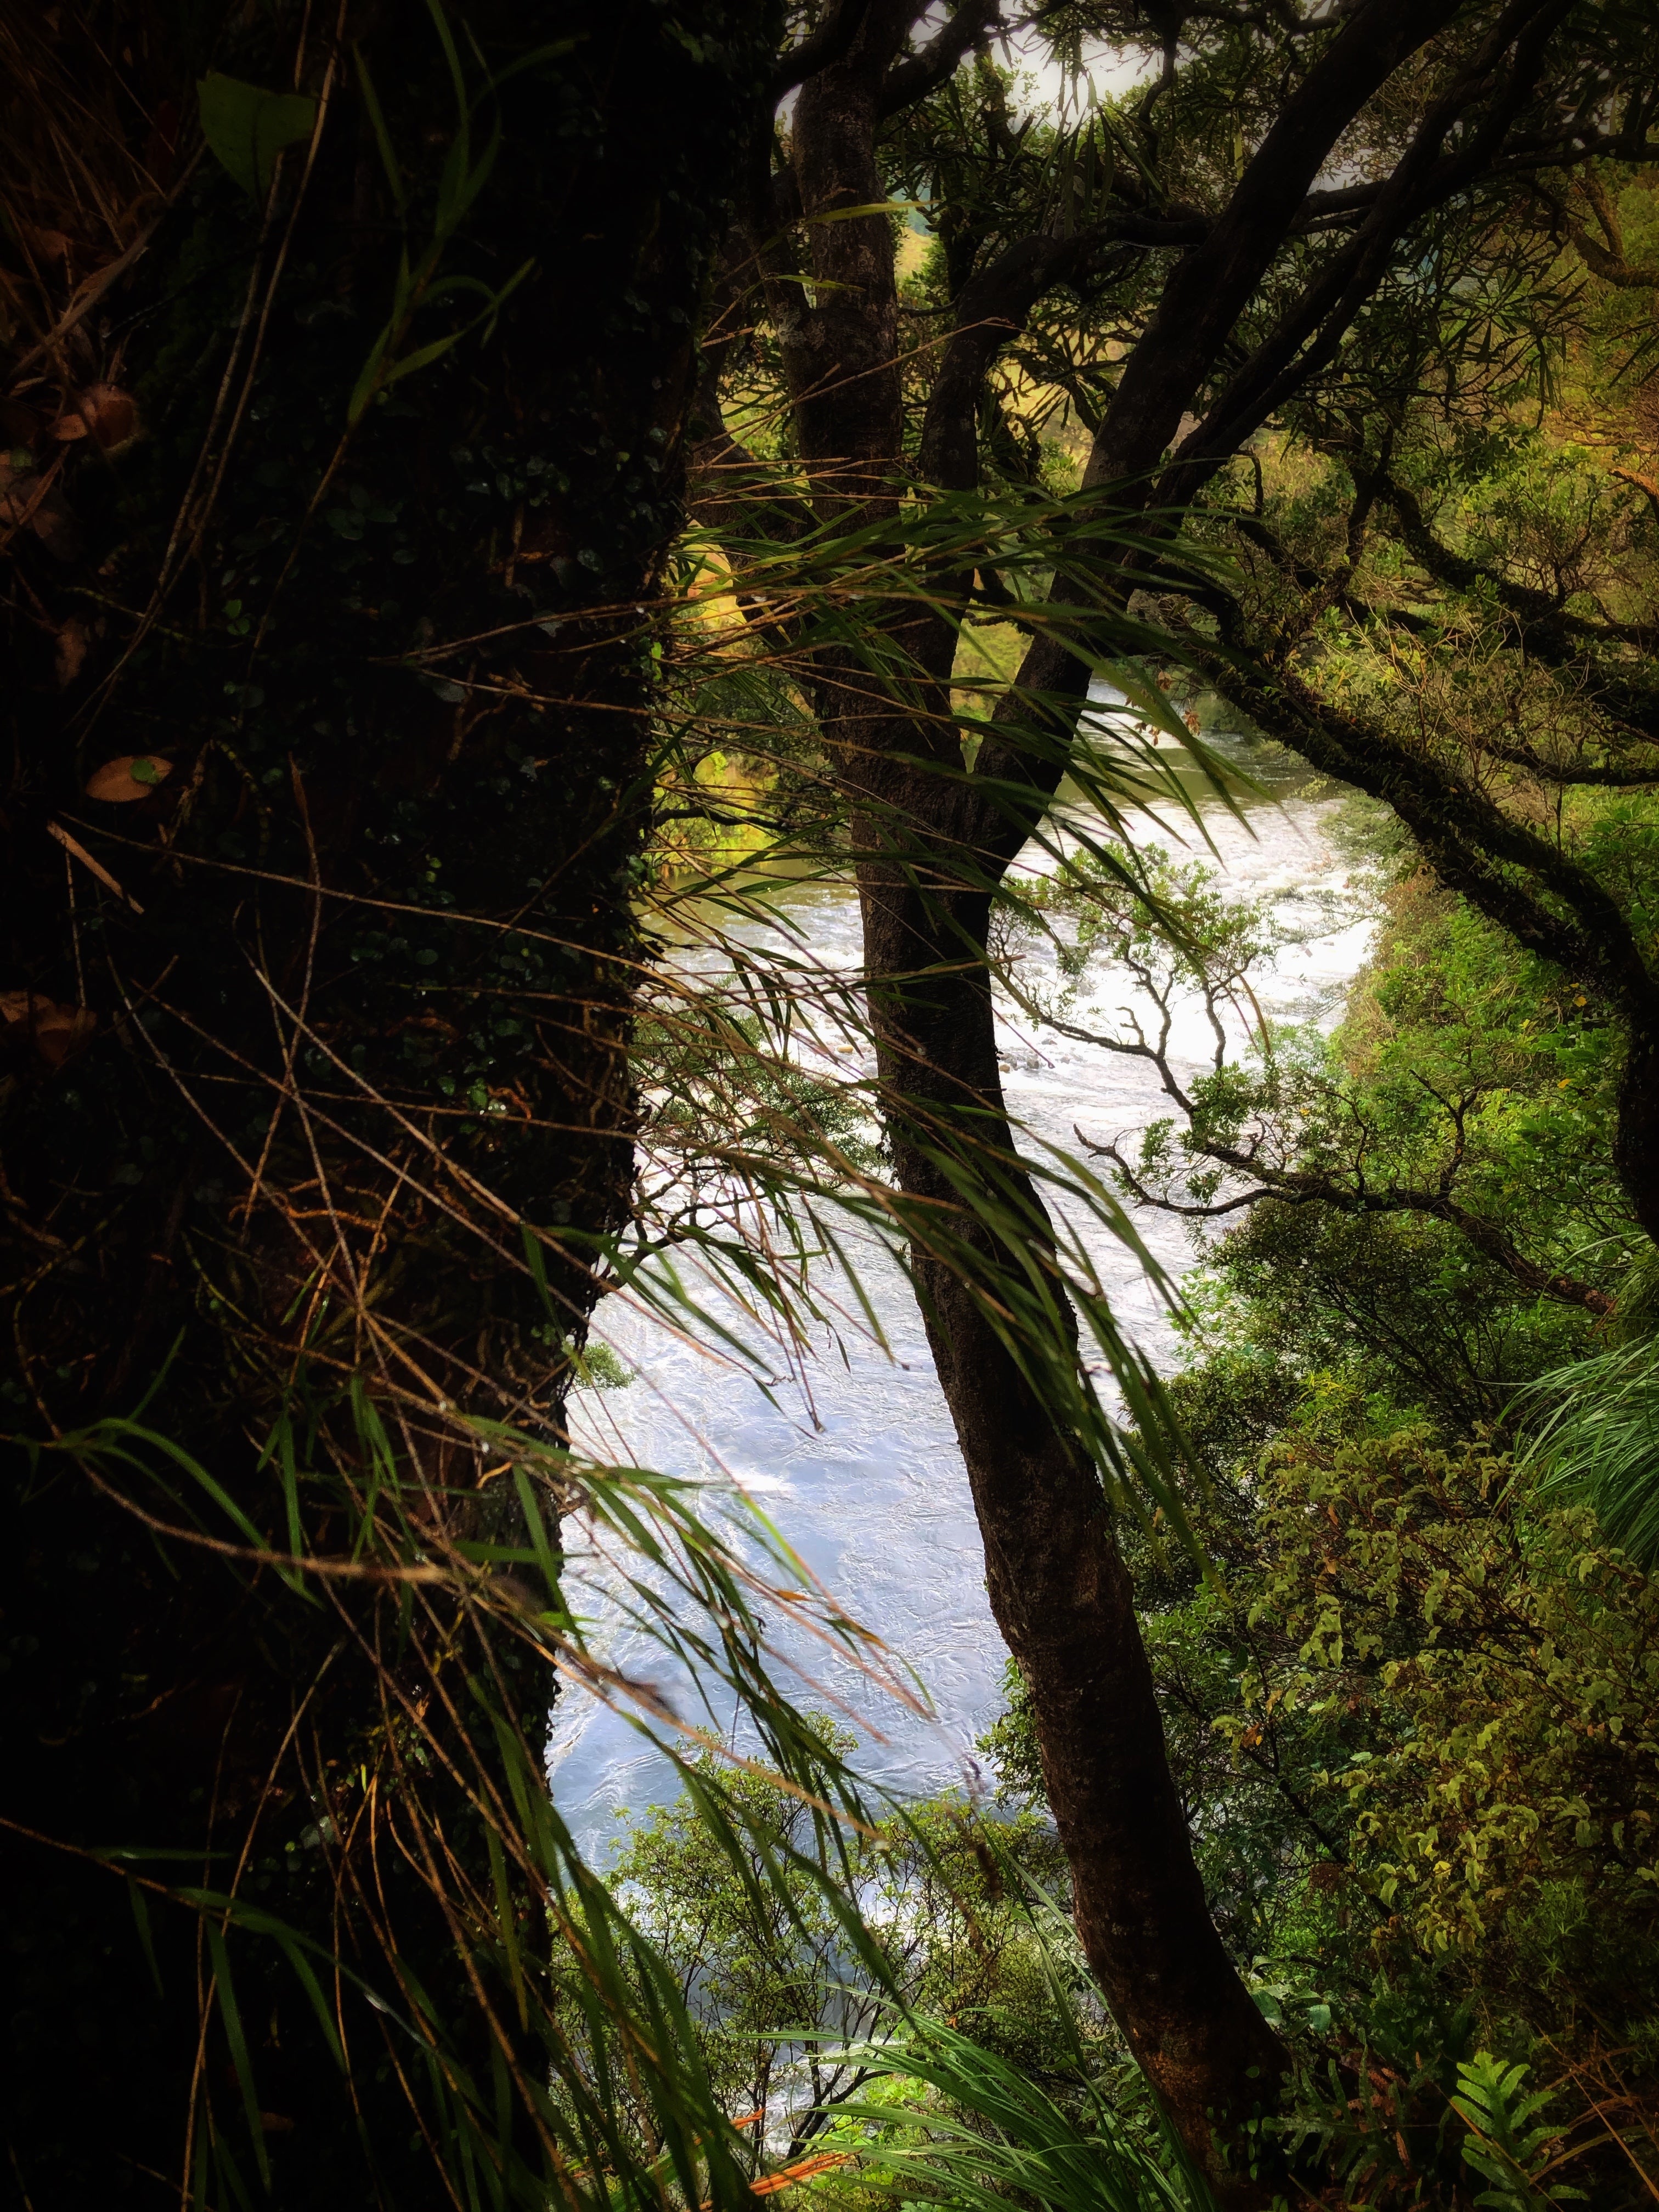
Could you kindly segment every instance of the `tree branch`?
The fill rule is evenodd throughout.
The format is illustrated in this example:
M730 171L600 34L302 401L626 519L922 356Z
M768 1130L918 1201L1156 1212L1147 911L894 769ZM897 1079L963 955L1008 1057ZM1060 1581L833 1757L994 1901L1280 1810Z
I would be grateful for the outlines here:
M1237 447L1334 355L1343 336L1373 291L1389 255L1413 222L1465 189L1490 167L1509 126L1535 85L1549 39L1571 6L1569 0L1514 0L1455 80L1431 107L1354 239L1332 258L1231 380L1181 447L1154 495L1160 506L1188 500ZM1455 155L1439 158L1447 135L1490 85L1494 72L1512 46L1513 61L1503 88Z
M1154 1209L1188 1218L1215 1219L1272 1200L1292 1206L1320 1205L1352 1216L1409 1214L1437 1219L1455 1229L1477 1251L1530 1292L1601 1316L1613 1312L1616 1301L1611 1294L1572 1275L1544 1267L1527 1258L1499 1224L1468 1212L1452 1200L1448 1188L1426 1189L1392 1185L1380 1190L1365 1187L1362 1174L1354 1184L1322 1171L1269 1168L1249 1154L1195 1137L1194 1148L1202 1157L1249 1180L1255 1188L1226 1200L1207 1203L1182 1202L1147 1188L1115 1144L1097 1145L1076 1131L1079 1139L1092 1155L1110 1159L1133 1199Z
M1268 731L1292 731L1288 741L1315 766L1385 801L1409 828L1443 878L1524 944L1571 972L1594 975L1638 1020L1659 1022L1659 992L1622 909L1590 873L1536 833L1505 816L1495 803L1427 757L1417 754L1378 726L1330 708L1288 672L1247 672L1237 658L1202 655L1216 685ZM1569 919L1543 902L1539 890L1558 901ZM1502 873L1504 864L1521 875Z
M1594 239L1560 202L1549 201L1563 221L1571 243L1590 271L1604 281L1621 289L1659 289L1659 264L1632 264L1626 256L1622 234L1611 202L1595 172L1587 170L1580 181L1596 213L1607 240L1606 247Z
M783 56L768 87L769 103L773 107L791 91L847 56L857 37L872 0L838 0L816 29Z
M1009 340L1023 333L1035 304L1054 285L1099 272L1102 255L1119 240L1121 227L1115 221L1066 238L1042 232L1016 240L965 286L955 307L956 327L943 350L928 399L917 461L923 481L950 489L969 490L978 483L977 429L986 370Z
M1615 466L1611 472L1617 477L1628 483L1644 495L1652 508L1656 521L1659 521L1659 483L1650 477L1620 466Z
M1558 764L1547 760L1531 746L1521 743L1508 744L1485 738L1480 741L1482 752L1511 765L1521 766L1540 781L1560 787L1597 787L1616 788L1643 788L1659 785L1659 761L1642 770L1610 764L1589 765Z
M1385 468L1376 474L1376 492L1395 513L1407 548L1430 577L1458 591L1470 592L1484 585L1507 611L1530 626L1533 643L1553 641L1556 652L1568 637L1590 643L1614 641L1651 652L1659 643L1659 630L1650 625L1594 621L1560 606L1553 596L1534 587L1519 584L1455 551L1434 534L1417 494L1391 477Z
M954 12L939 33L919 52L896 62L889 70L882 88L877 112L883 121L923 100L951 76L967 52L982 39L991 37L999 27L1000 0L959 0Z
M1208 236L1173 272L1148 331L1131 354L1091 457L1089 482L1137 478L1157 464L1199 385L1206 374L1314 185L1315 179L1341 132L1400 65L1447 26L1456 12L1455 0L1364 0L1285 104Z

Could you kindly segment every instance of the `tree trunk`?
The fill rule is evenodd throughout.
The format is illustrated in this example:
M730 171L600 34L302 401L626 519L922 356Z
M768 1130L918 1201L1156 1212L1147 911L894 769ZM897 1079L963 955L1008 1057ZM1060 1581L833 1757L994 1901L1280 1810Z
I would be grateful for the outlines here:
M1004 871L1054 795L1087 674L1052 636L1030 646L1008 715L1047 723L1051 744L982 740L971 781L963 780L948 696L954 631L912 605L887 617L908 656L917 710L881 696L848 658L829 670L820 696L854 816L870 991L896 1178L908 1204L915 1279L976 1501L996 1617L1030 1680L1048 1789L1075 1877L1079 1927L1114 2010L1198 2160L1216 2171L1214 2136L1274 2100L1285 2057L1226 1960L1210 1926L1164 1759L1159 1719L1096 1473L1063 1408L1074 1404L1052 1231L1015 1152L998 1079L985 945L991 901ZM940 351L919 452L925 482L965 493L977 483L977 416L987 365L1044 288L1066 269L1097 281L1100 253L1116 240L1181 248L1146 331L1124 360L1084 481L1111 490L1122 515L1178 507L1308 380L1322 373L1421 219L1488 178L1534 128L1526 112L1565 10L1559 0L1523 0L1489 18L1450 0L1359 0L1327 19L1287 69L1274 120L1224 205L1176 228L1158 209L1103 222L1093 241L1017 237L958 293L955 331ZM883 218L847 213L885 198L875 132L923 61L897 58L920 11L884 7L832 13L800 49L787 171L753 208L729 268L736 283L759 268L820 515L864 521L892 515L905 470L890 235ZM1316 182L1346 131L1398 70L1433 87L1389 174L1367 182L1340 241L1325 222L1339 210ZM1620 1154L1628 1186L1656 1185L1639 1155L1656 1087L1653 1054L1632 1047ZM1014 1355L997 1313L999 1286L1012 1302L1049 1306L1054 1389ZM1262 283L1291 238L1323 238L1268 309ZM786 236L804 214L811 266L796 264ZM1205 417L1171 462L1165 453L1191 410ZM941 598L965 601L965 579L939 578ZM1427 44L1450 33L1430 64L1411 71Z
M1078 1932L1110 2009L1182 2138L1226 2198L1254 2193L1216 2154L1248 2118L1274 2106L1285 2057L1275 2036L1242 1984L1212 1923L1166 1753L1161 1717L1097 1468L1079 1438L1066 1431L1012 1355L992 1317L998 1275L1019 1286L1030 1261L962 1221L963 1188L979 1183L999 1212L1024 1211L1036 1243L1047 1219L1038 1193L1017 1166L995 1061L988 970L963 969L964 939L982 938L984 899L948 902L958 937L894 869L866 864L860 878L884 1091L899 1104L887 1120L896 1178L908 1197L938 1206L983 1255L986 1278L975 1287L957 1261L913 1245L913 1273L939 1377L963 1455L985 1548L988 1593L998 1625L1030 1689L1048 1798L1073 1875Z
M633 890L649 816L648 665L638 614L680 521L680 451L707 261L777 27L766 6L698 0L671 25L646 8L538 0L447 51L422 0L316 11L295 3L225 15L199 51L174 43L174 12L41 15L10 120L6 197L36 245L4 246L16 383L5 408L8 606L4 1162L12 1347L0 1539L7 1662L0 1803L15 1975L1 2135L35 2206L233 2199L267 2161L280 2203L446 2202L459 2098L495 2150L507 2199L544 2203L553 2166L526 2088L547 2067L474 1910L495 1893L478 1805L504 1786L491 1711L537 1771L551 1674L450 1590L349 1580L354 1519L464 1567L457 1546L523 1543L526 1524L468 1419L506 1419L553 1440L596 1287L592 1262L630 1205L634 1108L627 1059ZM289 1960L224 1915L168 1898L179 1884L237 1896L308 1941L353 2063L341 2076ZM274 172L236 86L319 102ZM298 1591L237 1554L262 1545L337 1563ZM198 80L233 104L192 169ZM133 1456L52 1444L139 1411L147 1432L103 1431ZM89 265L109 272L95 311L53 332ZM516 1871L514 1906L532 1966L545 1916ZM406 313L393 294L400 248L426 294ZM453 224L454 168L478 187Z
M971 1486L995 1619L1030 1686L1049 1796L1073 1875L1079 1930L1107 2001L1183 2142L1229 2200L1254 2201L1256 2188L1221 2148L1252 2116L1275 2105L1285 2055L1215 1935L1168 1763L1160 1713L1098 1472L1087 1449L1023 1374L991 1319L996 1282L1019 1283L1032 1263L1053 1282L1059 1331L1068 1326L1048 1218L1014 1145L998 1077L986 945L994 888L1059 781L1057 759L1046 787L1022 756L984 747L986 780L1030 790L1029 821L1012 823L962 777L949 690L957 633L949 620L909 610L889 617L922 695L920 718L896 710L848 660L820 694L852 808L867 975L895 1180L914 1207L913 1277ZM895 485L902 465L892 240L886 216L815 224L811 233L816 305L804 309L793 270L771 287L802 448L820 512L865 520L896 510ZM808 216L885 198L872 148L883 78L903 40L908 15L868 14L851 53L805 86L793 121L793 170ZM1035 647L1022 681L1081 703L1087 674L1069 653ZM1004 1243L975 1216L971 1192L1024 1216L1025 1251Z

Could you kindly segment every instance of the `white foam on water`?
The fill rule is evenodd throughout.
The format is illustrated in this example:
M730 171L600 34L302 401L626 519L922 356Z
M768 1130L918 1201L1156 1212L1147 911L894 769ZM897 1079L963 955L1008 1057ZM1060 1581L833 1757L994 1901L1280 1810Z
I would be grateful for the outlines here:
M973 1742L999 1711L1005 1650L988 1611L979 1537L955 1436L908 1287L890 1260L867 1251L859 1268L889 1343L890 1358L854 1328L822 1329L805 1377L782 1371L768 1395L730 1361L609 1300L595 1328L637 1378L626 1390L580 1394L572 1430L595 1455L708 1481L739 1484L766 1510L827 1589L916 1674L932 1702L933 1717L916 1715L817 1646L798 1654L820 1688L805 1699L854 1717L861 1771L907 1796L976 1778ZM1370 901L1346 876L1328 836L1334 801L1307 793L1307 779L1271 750L1207 731L1271 791L1244 801L1242 823L1212 794L1200 799L1215 855L1206 855L1186 823L1187 857L1212 860L1229 895L1272 900L1276 916L1301 935L1254 977L1256 1002L1268 1019L1334 1020L1345 988L1365 957L1375 925ZM1006 1008L998 1031L1008 1105L1029 1135L1075 1153L1077 1128L1094 1142L1131 1136L1172 1110L1149 1064L1055 1036ZM558 1705L550 1760L559 1805L581 1843L604 1860L622 1814L672 1796L672 1771L621 1715L572 1689ZM1122 1331L1162 1366L1172 1365L1176 1345L1164 1301L1134 1255L1095 1223L1082 1231ZM817 885L790 901L815 961L833 974L860 965L859 917L851 888ZM623 1627L602 1572L582 1580L607 1657L662 1680L668 1670L641 1637ZM1137 1208L1134 1224L1152 1254L1175 1277L1193 1262L1186 1232L1173 1218ZM1206 1064L1210 1035L1195 1007L1176 1025L1175 1054L1188 1073ZM1085 987L1100 1010L1079 1026L1113 1027L1114 979L1102 973ZM1136 825L1175 852L1179 817L1165 813L1164 826ZM842 1074L858 1064L842 1053L834 1062Z

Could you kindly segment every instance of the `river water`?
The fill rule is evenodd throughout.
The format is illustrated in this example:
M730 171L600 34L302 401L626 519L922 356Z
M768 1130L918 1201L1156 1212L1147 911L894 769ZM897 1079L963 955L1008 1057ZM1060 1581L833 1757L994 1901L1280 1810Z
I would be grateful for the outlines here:
M635 1376L627 1389L580 1394L572 1426L596 1457L743 1486L848 1613L877 1632L926 1688L932 1715L914 1714L846 1663L817 1664L818 1698L857 1729L860 1771L905 1796L979 1779L973 1741L998 1713L1006 1652L990 1616L967 1480L912 1297L895 1265L878 1258L860 1263L860 1278L881 1318L888 1354L855 1331L826 1329L804 1376L782 1375L768 1395L729 1362L611 1298L595 1329ZM1268 1020L1334 1020L1373 934L1374 901L1330 842L1334 802L1288 757L1206 716L1206 740L1242 768L1259 788L1239 797L1243 822L1194 778L1212 854L1173 809L1135 822L1136 836L1217 866L1227 895L1267 900L1293 939L1254 975L1255 1000ZM1132 1134L1170 1110L1147 1063L1036 1030L1010 1006L999 1028L1006 1093L1030 1150L1043 1140L1075 1152L1075 1128L1097 1139ZM619 1814L672 1796L672 1769L621 1715L573 1690L560 1701L551 1756L555 1794L579 1841L603 1863L620 1832ZM1166 1303L1134 1253L1094 1225L1085 1237L1123 1333L1167 1370L1178 1354ZM860 962L858 915L851 887L817 884L785 898L796 942L830 972L854 973ZM1194 1263L1193 1249L1179 1221L1137 1208L1135 1229L1172 1279ZM1110 1028L1121 981L1103 972L1087 978L1073 1019L1096 1030ZM617 1629L605 1654L621 1668L663 1675L640 1638ZM1207 1035L1194 1007L1176 1030L1176 1059L1191 1071L1205 1061ZM1164 739L1172 763L1186 778L1191 765ZM604 1616L603 1577L587 1612ZM580 1564L580 1531L566 1534Z

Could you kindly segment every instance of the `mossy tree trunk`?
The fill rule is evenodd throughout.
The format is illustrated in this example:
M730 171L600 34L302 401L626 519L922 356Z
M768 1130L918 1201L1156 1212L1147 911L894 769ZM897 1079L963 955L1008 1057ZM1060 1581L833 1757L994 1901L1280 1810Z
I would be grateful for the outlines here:
M254 2174L210 1914L148 1893L153 1979L123 1873L76 1853L135 1847L142 1881L198 1885L276 1912L418 2014L423 1988L451 2040L435 2071L507 2080L535 2063L450 1893L489 1880L477 1807L490 1775L487 1707L540 1759L551 1677L446 1590L309 1573L290 1587L235 1547L344 1559L381 1486L438 1557L524 1539L523 1513L467 1421L482 1416L556 1439L604 1248L631 1201L630 907L650 811L648 603L680 518L681 447L708 253L775 27L749 0L460 11L380 3L229 13L193 48L169 17L108 6L37 24L9 120L8 617L4 1153L10 1344L3 1516L5 1878L14 1967L3 2133L33 2204L173 2202L202 2147ZM276 2201L437 2203L445 2124L418 2045L318 1966L352 2058L347 2082L277 1948L237 1936L228 1948ZM186 1452L214 1486L130 1432L131 1462L63 1443L141 1408L143 1428ZM501 2187L531 2189L545 2153L521 2094Z

